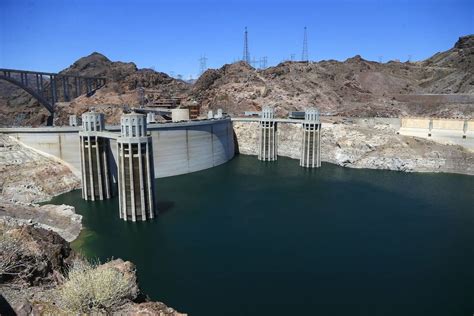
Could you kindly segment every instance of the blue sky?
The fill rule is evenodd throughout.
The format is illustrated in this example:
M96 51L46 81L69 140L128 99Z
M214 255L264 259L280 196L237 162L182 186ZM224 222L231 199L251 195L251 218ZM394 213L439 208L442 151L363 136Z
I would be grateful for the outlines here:
M216 68L242 57L244 27L248 26L250 55L256 58L267 56L269 65L274 65L294 54L296 59L301 57L304 25L308 28L309 56L311 60L335 59L342 60L358 54L366 59L387 61L391 59L407 60L409 55L413 61L423 59L437 52L451 48L460 35L474 34L474 0L390 1L379 0L311 1L247 1L177 1L41 0L0 0L0 67L7 68L58 71L70 65L77 59L96 51L102 53L112 60L133 61L140 67L153 67L159 71L196 77L199 71L199 59L203 54L208 58L207 67Z

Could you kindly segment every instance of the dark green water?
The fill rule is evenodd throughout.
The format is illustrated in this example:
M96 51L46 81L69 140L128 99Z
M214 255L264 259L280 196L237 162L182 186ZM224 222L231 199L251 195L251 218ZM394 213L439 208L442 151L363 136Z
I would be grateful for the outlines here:
M158 179L156 189L161 213L158 219L144 223L130 223L118 219L118 199L96 203L82 201L79 190L55 198L52 202L72 204L83 217L87 229L76 244L88 256L102 258L119 257L136 263L141 287L150 297L191 315L472 315L474 311L474 177L445 174L409 174L397 172L347 169L324 163L320 170L306 170L298 166L298 161L281 158L275 163L262 163L252 156L238 156L231 162L209 170L182 176Z

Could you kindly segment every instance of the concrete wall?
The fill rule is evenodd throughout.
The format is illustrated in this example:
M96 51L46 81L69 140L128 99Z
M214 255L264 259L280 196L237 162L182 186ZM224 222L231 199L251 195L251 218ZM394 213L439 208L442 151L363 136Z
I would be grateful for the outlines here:
M467 121L467 131L464 133L464 128L465 120L460 119L416 118L401 118L401 127L399 131L399 134L407 136L414 136L429 139L444 144L453 144L460 145L470 150L474 150L474 121L470 120ZM432 122L432 128L430 131L429 127L430 119Z
M412 128L429 129L429 125L430 119L428 118L401 118L401 128Z
M153 144L155 178L157 178L188 173L205 169L224 163L233 158L234 154L234 145L232 124L229 119L196 121L181 123L149 124L148 131L152 134ZM75 174L80 175L81 165L80 158L79 137L78 133L80 129L75 127L61 128L8 128L0 129L0 133L7 133L14 137L27 146L60 159L69 164ZM117 161L117 141L111 138L110 147L114 158L111 162L113 171ZM118 133L120 129L116 126L108 126L108 130Z
M433 129L448 130L463 132L464 122L464 120L460 120L440 119L433 119Z

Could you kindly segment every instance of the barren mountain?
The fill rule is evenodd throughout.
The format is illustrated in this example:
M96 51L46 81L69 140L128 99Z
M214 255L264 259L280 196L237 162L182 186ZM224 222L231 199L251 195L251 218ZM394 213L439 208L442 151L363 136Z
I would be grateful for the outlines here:
M317 106L325 115L398 117L408 115L450 117L474 117L474 34L460 38L450 50L438 53L426 60L417 62L405 62L391 61L387 63L368 61L356 56L342 62L333 60L314 62L287 62L262 70L255 69L243 62L225 65L219 69L208 69L193 85L150 69L138 69L134 63L113 62L97 52L77 61L60 73L87 76L105 76L108 83L89 97L84 95L69 102L58 103L55 125L67 124L69 114L80 115L91 107L107 114L108 123L117 123L124 106L137 106L140 99L139 89L143 88L145 101L175 97L184 99L183 104L200 104L202 113L219 108L230 114L238 115L247 110L260 110L263 105L274 105L278 115L285 116L291 111L304 109L309 106ZM44 125L48 113L26 92L10 84L0 81L0 125Z
M342 62L333 60L317 62L286 62L264 70L257 70L243 62L226 65L217 70L211 69L205 72L195 84L188 98L188 102L196 101L202 103L202 110L221 108L232 114L240 114L245 110L259 110L264 105L274 105L279 115L286 115L289 111L302 110L308 106L317 106L323 114L355 116L393 116L414 115L457 116L472 116L474 109L474 35L460 38L453 48L421 62L405 62L391 61L387 63L380 63L364 60L359 55Z
M90 77L105 77L107 81L105 86L99 89L91 96L83 95L69 102L58 102L55 124L60 125L68 124L68 116L72 114L80 115L91 107L95 107L99 111L106 113L108 122L117 122L124 106L137 106L140 101L139 88L144 90L144 98L149 100L159 98L184 97L191 86L183 81L172 78L166 74L149 69L138 69L134 63L113 62L101 54L93 52L91 55L81 58L69 67L61 71L60 74L75 75ZM37 101L24 91L8 83L0 81L0 103L0 125L38 125L43 124L46 120L48 113Z

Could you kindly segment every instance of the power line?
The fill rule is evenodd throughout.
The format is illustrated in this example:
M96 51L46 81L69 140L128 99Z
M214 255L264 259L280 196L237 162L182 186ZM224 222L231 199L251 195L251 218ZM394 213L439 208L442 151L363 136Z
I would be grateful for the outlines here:
M302 61L307 61L309 60L308 55L308 47L307 32L307 28L305 25L304 30L303 48L302 53Z
M247 27L245 27L244 38L244 42L243 57L243 61L247 62L250 66L251 61L250 56L248 44L248 34Z

